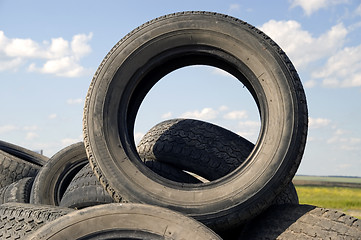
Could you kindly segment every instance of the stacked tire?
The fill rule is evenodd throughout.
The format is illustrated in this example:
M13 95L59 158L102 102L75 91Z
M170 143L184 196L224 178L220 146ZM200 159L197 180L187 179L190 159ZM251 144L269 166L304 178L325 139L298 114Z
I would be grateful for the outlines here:
M296 191L291 181L300 163L306 142L308 119L306 99L301 82L293 65L281 48L260 30L240 20L222 14L207 12L183 12L164 16L146 23L129 33L112 48L98 68L89 88L85 103L83 121L84 142L75 143L61 150L49 159L36 155L25 149L0 141L1 206L0 239L280 239L339 238L360 239L361 229L359 220L338 212L306 205L299 205ZM141 103L149 91L163 76L182 67L200 64L221 68L234 76L249 90L255 101L259 111L261 122L260 134L255 144L232 132L216 125L195 119L170 119L160 123L149 130L137 146L134 142L134 122Z

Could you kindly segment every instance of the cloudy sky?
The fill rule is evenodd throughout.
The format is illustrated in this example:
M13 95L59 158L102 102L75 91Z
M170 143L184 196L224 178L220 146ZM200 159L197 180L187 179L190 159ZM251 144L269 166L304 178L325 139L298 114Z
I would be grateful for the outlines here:
M147 21L169 13L192 10L205 10L227 14L241 19L261 29L280 45L294 63L304 85L309 107L309 131L306 149L298 174L361 176L361 2L357 0L289 0L267 1L250 0L196 1L159 1L126 1L104 0L50 1L0 0L0 139L34 150L43 150L45 155L50 156L72 143L82 141L82 115L85 96L94 72L109 50L128 32ZM201 119L227 128L254 142L257 140L260 123L257 109L247 90L234 78L221 70L204 66L194 66L180 69L167 75L151 90L142 104L137 117L135 135L137 141L154 125L166 119L181 117Z

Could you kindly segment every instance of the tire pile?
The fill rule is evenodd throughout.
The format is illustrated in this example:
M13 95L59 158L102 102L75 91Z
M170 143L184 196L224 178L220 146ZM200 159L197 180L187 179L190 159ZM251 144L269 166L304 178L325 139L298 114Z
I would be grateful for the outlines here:
M0 141L0 213L0 239L232 239L361 239L360 220L337 211L299 204L297 194L291 181L301 161L306 141L308 118L306 99L301 82L295 69L286 55L276 43L258 29L238 19L217 13L205 12L183 12L164 16L146 23L129 33L112 48L98 68L89 88L84 109L83 122L84 141L66 147L48 159L21 147ZM230 131L210 123L192 119L171 119L160 123L149 130L136 147L133 134L136 115L142 101L151 88L165 75L182 67L199 64L208 65L220 68L232 74L250 91L259 109L261 124L260 134L256 144Z

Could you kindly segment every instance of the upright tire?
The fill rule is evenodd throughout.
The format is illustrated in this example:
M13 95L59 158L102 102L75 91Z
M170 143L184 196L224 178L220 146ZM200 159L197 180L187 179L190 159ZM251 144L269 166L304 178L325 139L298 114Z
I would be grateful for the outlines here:
M74 177L81 169L84 166L88 163L88 160L83 142L79 142L66 147L55 154L50 158L44 167L40 170L35 179L33 185L30 198L30 203L35 204L41 204L54 205L58 206L64 193Z
M30 199L31 190L34 179L34 177L27 177L22 179L21 179L11 184L0 189L0 205L5 203L12 202L25 203L29 203Z
M177 212L172 211L168 209L142 204L121 204L113 203L86 208L70 213L44 226L32 234L28 239L37 240L46 239L50 240L77 239L130 239L138 240L141 239L149 240L158 239L168 239L181 240L185 239L200 240L216 240L221 238L212 231L202 224Z
M166 207L193 217L211 227L220 230L241 224L266 209L291 180L298 167L303 154L306 140L308 120L306 99L301 82L295 69L286 55L276 43L258 29L240 20L221 14L206 12L184 12L167 15L151 21L135 29L116 44L107 55L96 72L89 88L85 104L83 126L86 149L91 166L102 184L117 202L126 201L144 203ZM180 184L160 177L143 164L137 153L133 135L136 115L142 101L152 86L167 74L182 67L198 64L208 65L220 68L234 75L251 93L259 109L261 124L259 137L251 154L237 169L223 177L210 183L192 184Z

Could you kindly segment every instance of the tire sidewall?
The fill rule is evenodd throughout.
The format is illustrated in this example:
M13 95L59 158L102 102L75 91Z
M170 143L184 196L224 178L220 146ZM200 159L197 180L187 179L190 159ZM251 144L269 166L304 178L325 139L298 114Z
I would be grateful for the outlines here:
M197 219L206 222L210 219L226 216L236 208L240 211L247 212L257 203L262 202L262 206L258 211L270 204L276 194L272 195L269 191L279 193L293 176L299 164L303 149L298 149L305 141L304 125L303 119L307 113L299 107L300 86L295 86L294 77L272 41L268 41L266 36L258 33L247 24L222 15L191 13L193 14L173 15L158 19L143 26L130 33L113 48L100 66L94 77L86 102L84 117L84 129L89 159L99 177L111 186L107 189L117 201L125 200L165 206L193 216ZM195 50L204 51L211 56L216 52L215 58L219 58L245 75L248 81L243 82L253 95L259 107L262 125L260 134L254 150L243 165L228 175L207 185L185 188L181 185L159 179L141 164L135 149L132 132L136 113L147 91L156 83L153 79L149 82L145 82L144 73L152 71L143 66L162 64L188 46L193 46Z

